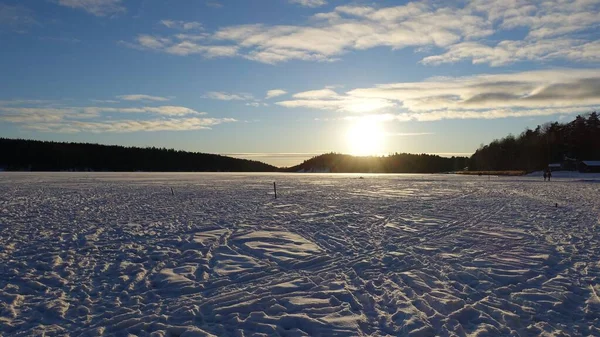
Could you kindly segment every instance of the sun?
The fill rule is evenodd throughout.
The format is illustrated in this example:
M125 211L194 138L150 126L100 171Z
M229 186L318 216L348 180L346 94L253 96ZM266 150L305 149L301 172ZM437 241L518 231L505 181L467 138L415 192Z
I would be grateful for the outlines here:
M383 153L384 139L384 131L379 121L361 119L355 121L353 125L351 125L346 134L348 150L350 154L360 156L377 155Z

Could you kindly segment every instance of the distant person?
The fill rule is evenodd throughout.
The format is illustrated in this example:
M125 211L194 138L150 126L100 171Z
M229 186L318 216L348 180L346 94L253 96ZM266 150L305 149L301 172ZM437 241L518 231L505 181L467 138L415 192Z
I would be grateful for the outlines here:
M547 173L545 170L543 174L544 180L545 182L547 178Z
M548 181L550 181L551 175L552 177L551 171L552 170L548 170Z

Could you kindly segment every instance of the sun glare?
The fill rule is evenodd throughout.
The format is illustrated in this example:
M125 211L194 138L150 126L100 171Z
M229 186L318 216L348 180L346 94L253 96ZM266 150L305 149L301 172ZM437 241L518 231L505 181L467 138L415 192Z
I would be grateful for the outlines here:
M356 120L347 131L347 138L348 150L350 154L360 156L377 155L383 152L384 140L384 131L380 123L375 120Z

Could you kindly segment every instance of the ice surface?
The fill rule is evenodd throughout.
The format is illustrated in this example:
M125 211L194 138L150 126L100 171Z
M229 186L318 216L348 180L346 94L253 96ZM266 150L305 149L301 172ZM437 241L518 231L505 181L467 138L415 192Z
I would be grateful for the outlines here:
M550 183L539 177L490 177L437 175L222 174L23 173L0 173L0 336L497 336L549 336L600 335L600 186L597 175L555 176ZM278 199L272 195L272 182L277 181Z

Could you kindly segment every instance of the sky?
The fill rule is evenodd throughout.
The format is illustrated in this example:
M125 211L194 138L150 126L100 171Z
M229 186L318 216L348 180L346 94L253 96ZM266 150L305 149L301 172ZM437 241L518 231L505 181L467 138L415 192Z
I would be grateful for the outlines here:
M482 144L551 121L567 121L579 114L595 111L600 104L600 0L559 0L539 1L515 0L426 1L257 0L0 0L0 137L171 148L249 158L280 166L291 166L317 154L335 152L363 155L401 152L449 155L470 155Z

